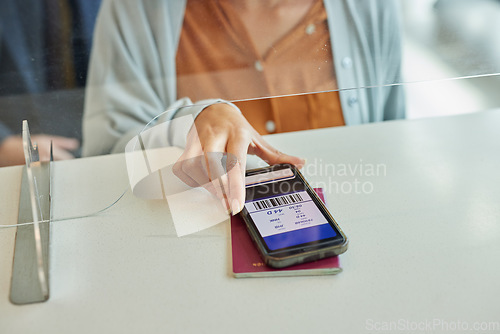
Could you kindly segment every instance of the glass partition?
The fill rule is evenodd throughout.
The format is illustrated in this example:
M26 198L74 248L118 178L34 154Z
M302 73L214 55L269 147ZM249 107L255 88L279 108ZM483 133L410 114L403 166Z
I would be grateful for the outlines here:
M327 127L458 114L496 108L500 105L496 92L500 78L500 41L495 33L500 13L500 2L493 0L350 1L346 0L296 1L268 7L227 0L210 1L202 0L150 2L146 1L112 2L70 0L24 3L12 0L2 4L0 33L0 164L17 165L16 154L22 154L22 146L17 144L23 119L28 119L33 141L38 143L42 161L51 139L54 144L54 158L58 160L124 152L129 143L132 152L144 150L138 139L155 126L168 123L184 116L196 117L203 108L221 100L236 105L255 130L262 135ZM130 187L127 168L124 163L119 171L111 170L100 160L85 159L76 173L71 161L55 162L54 183L72 185L75 200L84 195L89 206L60 207L55 220L96 213L114 204ZM101 190L102 183L114 177L122 181L120 187ZM184 146L185 140L173 145L165 139L165 146ZM186 138L189 131L185 129L179 138ZM80 181L87 178L95 181L85 184ZM93 196L97 191L101 194L99 200ZM228 162L223 153L219 160ZM61 136L72 139L66 140L52 136Z

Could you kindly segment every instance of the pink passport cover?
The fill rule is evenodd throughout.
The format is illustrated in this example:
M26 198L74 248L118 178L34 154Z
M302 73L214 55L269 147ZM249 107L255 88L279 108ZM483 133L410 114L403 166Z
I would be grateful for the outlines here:
M240 216L236 215L231 217L231 231L232 245L233 267L233 271L235 274L242 273L251 273L289 271L306 270L336 268L340 268L339 260L338 256L326 258L318 261L306 263L280 269L270 267L264 264L256 247L251 239L244 222ZM314 189L323 202L325 201L322 187Z

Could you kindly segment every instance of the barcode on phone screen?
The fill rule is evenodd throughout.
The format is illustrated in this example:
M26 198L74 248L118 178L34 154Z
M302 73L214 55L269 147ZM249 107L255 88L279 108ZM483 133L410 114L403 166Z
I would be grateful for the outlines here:
M267 199L257 201L253 202L255 209L260 210L279 206L291 204L303 201L302 197L298 194L291 194L289 195L284 195L284 196Z

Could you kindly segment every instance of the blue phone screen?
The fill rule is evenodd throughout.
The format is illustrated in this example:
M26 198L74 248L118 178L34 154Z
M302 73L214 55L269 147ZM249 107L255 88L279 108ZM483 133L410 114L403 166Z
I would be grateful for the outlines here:
M312 199L305 189L295 192L250 200L245 203L246 208L256 226L268 247L272 251L280 249L299 245L331 238L337 236L336 232Z

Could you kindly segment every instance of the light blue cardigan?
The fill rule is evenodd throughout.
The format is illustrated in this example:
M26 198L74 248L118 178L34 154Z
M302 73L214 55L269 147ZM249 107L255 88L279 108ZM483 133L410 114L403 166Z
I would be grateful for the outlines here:
M112 152L123 152L127 142L141 131L148 122L164 110L178 110L170 113L168 117L177 117L187 114L197 115L203 107L179 108L192 103L189 99L177 100L176 83L176 52L182 26L186 0L104 0L97 20L87 86L83 130L83 156L104 154ZM347 125L352 125L404 118L405 114L403 88L393 83L401 83L401 48L399 18L399 9L395 0L323 0L327 13L337 79L344 118Z

